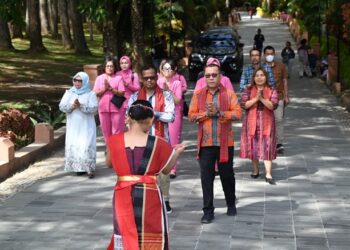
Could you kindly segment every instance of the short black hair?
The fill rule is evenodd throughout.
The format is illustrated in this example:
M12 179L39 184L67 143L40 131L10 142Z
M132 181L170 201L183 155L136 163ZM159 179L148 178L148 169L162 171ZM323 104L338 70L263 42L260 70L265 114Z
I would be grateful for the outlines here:
M269 45L270 46L266 46L264 49L264 55L266 52L266 50L273 50L273 53L275 53L275 51L274 47L273 47Z
M114 66L114 73L116 73L118 69L118 64L115 58L116 57L111 56L107 56L105 59L104 63L103 64L103 72L105 73L106 66L108 62L112 61L112 62Z
M133 102L128 111L128 116L132 119L138 121L140 121L145 120L149 118L153 118L154 114L152 105L146 100L135 100L137 101Z
M258 51L259 52L259 56L261 56L261 51L260 50L256 48L252 48L249 52L249 56L251 56L252 51Z
M154 73L157 73L157 70L153 65L149 64L144 66L141 68L141 73L142 75L143 71L150 70L148 69L152 69L156 72Z

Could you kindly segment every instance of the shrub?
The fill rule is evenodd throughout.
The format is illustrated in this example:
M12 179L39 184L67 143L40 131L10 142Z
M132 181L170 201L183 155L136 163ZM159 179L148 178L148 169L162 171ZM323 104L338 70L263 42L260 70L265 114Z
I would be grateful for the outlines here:
M10 139L15 145L15 149L18 149L33 142L34 140L34 135L35 131L34 126L31 120L29 115L20 111L16 109L11 109L3 111L0 115L0 136Z

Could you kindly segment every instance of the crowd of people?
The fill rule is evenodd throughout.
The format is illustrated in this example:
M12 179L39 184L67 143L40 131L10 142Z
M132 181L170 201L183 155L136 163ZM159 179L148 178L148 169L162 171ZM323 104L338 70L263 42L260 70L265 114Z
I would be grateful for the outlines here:
M96 165L96 132L95 113L98 112L100 126L106 146L106 164L113 169L118 177L113 196L113 235L108 249L167 249L169 245L167 227L167 215L173 211L170 202L170 190L171 178L177 178L182 163L178 161L180 155L185 149L181 139L184 111L184 95L187 90L187 83L184 77L178 73L176 61L172 59L165 59L155 62L156 67L152 65L145 65L141 70L140 75L132 71L132 62L128 56L122 56L117 64L114 58L107 57L103 65L104 73L98 76L91 91L88 74L79 71L73 78L73 86L66 91L59 105L60 109L67 114L67 126L65 156L65 170L80 175L87 174L89 178L94 178ZM273 178L272 162L279 154L284 154L284 123L285 107L289 104L288 81L295 53L288 41L282 52L282 62L276 60L274 47L270 46L263 47L264 37L258 29L258 38L254 38L254 47L249 51L250 62L243 69L239 85L241 94L239 100L229 78L224 75L220 68L222 63L216 58L208 58L196 84L188 112L188 120L197 124L197 157L199 165L203 199L203 215L200 221L205 224L210 223L214 220L214 176L219 175L225 198L227 209L227 216L235 216L237 212L236 205L234 163L234 140L232 124L243 118L240 140L239 158L250 159L252 167L250 177L256 179L260 176L259 160L264 162L264 177L267 184L275 185L277 181ZM300 66L300 74L309 74L305 57L306 42L302 40L298 51Z

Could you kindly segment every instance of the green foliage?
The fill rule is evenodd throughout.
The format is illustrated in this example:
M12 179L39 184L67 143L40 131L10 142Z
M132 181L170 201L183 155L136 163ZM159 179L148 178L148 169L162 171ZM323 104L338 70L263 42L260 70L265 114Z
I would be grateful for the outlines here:
M21 13L24 8L25 10L25 1L17 0L2 0L0 6L0 15L5 21L10 22L16 23L18 25L24 27L25 23L24 18Z
M89 19L97 23L100 23L106 20L106 11L104 7L104 1L94 0L84 0L86 1L81 1L79 7L78 6L79 11L83 14Z
M51 125L54 129L56 129L64 125L66 121L65 120L66 118L65 113L61 112L58 108L58 105L50 105L46 103L40 102L38 101L35 106L32 106L30 111L28 111L28 112L33 120L34 123L47 123Z

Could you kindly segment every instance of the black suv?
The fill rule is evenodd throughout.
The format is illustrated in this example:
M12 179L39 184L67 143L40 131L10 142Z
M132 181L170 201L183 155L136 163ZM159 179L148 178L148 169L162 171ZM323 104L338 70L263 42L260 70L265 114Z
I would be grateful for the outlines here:
M224 26L222 27L214 27L209 29L201 34L195 43L189 59L188 69L189 67L189 81L196 81L199 73L203 70L203 67L209 57L214 57L220 60L222 70L226 76L230 77L231 81L236 83L239 82L243 66L243 48L244 44L240 43L240 37L235 29L231 27Z

